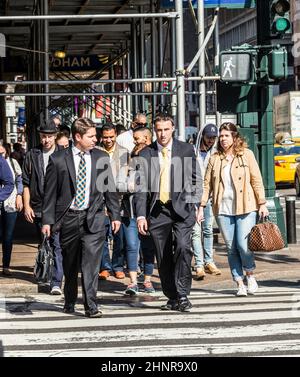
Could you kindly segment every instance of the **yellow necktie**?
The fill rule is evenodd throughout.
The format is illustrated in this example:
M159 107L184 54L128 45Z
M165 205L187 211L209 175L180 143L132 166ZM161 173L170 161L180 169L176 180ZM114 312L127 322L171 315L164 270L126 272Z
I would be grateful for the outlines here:
M169 181L170 177L169 174L169 166L168 149L164 147L161 152L162 152L162 162L161 166L160 183L160 200L162 203L166 203L170 198L169 187Z

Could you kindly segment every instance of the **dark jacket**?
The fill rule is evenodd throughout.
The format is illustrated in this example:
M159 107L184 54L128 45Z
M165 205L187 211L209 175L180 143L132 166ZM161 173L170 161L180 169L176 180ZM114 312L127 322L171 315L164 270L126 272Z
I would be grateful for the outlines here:
M9 197L12 192L14 188L14 179L8 164L6 160L1 156L0 157L0 202L4 201L5 200Z
M197 162L193 146L190 144L173 139L172 149L171 172L171 184L170 191L172 204L175 211L181 218L185 219L189 216L195 213L195 205L199 205L202 192L202 184L199 164ZM140 153L139 157L141 157L139 164L140 164L139 177L141 184L135 195L136 209L136 213L137 217L142 216L146 217L150 216L155 204L159 199L159 193L160 171L157 142L155 142L143 149Z
M67 148L51 155L50 157L45 179L45 188L44 201L42 215L42 224L55 225L55 231L63 224L63 217L67 212L76 194L76 177L75 166L73 157L72 148ZM90 203L87 213L87 224L88 228L91 233L96 233L105 229L104 224L105 217L104 202L106 204L111 220L120 220L120 210L118 198L110 165L109 156L104 152L97 149L90 150L92 163L91 170Z
M30 191L30 205L39 218L41 216L42 206L44 195L44 163L43 158L42 147L41 145L36 148L34 148L27 152L25 158L22 171L23 171L22 177L24 187L28 187ZM58 151L60 149L57 145L54 151Z

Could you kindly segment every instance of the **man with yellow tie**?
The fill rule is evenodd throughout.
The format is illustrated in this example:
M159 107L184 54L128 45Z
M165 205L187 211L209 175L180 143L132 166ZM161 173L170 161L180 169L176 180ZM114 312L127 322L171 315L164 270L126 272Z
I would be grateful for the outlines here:
M171 116L160 114L155 118L154 125L157 140L148 147L142 150L140 154L140 185L137 189L136 200L138 227L140 233L145 235L149 229L155 243L158 268L163 292L168 299L167 303L160 308L164 310L171 310L190 311L192 305L187 297L190 292L192 279L191 268L192 253L191 248L191 232L195 222L196 205L201 195L201 182L200 169L192 145L173 139L174 122Z

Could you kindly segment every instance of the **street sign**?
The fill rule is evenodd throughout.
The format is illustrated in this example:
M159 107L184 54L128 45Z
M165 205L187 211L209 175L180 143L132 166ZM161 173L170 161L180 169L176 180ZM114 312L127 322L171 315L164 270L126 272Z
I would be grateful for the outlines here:
M248 82L252 80L252 55L248 52L237 52L229 51L227 52L222 52L220 55L220 71L221 81L226 82Z
M49 61L51 71L92 71L101 70L107 63L103 59L103 55L67 55L66 57L61 59L50 56Z
M204 0L204 7L207 8L213 8L217 7L226 8L255 8L255 0ZM175 6L175 0L160 0L160 7L163 8L174 8ZM183 0L183 6L184 8L188 8L188 0ZM197 8L198 0L192 0L193 6L195 8Z

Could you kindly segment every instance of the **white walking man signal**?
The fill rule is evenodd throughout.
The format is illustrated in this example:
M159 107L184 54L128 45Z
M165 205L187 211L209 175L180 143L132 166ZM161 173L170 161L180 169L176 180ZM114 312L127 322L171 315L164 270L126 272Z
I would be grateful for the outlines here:
M235 68L236 66L232 63L232 59L234 58L230 57L228 60L224 61L223 66L224 66L224 70L223 77L227 77L226 76L228 73L230 78L232 78L233 77L231 68Z

